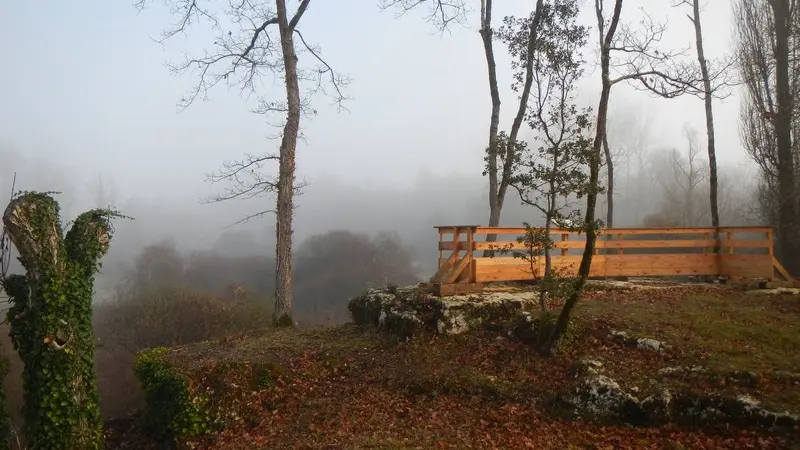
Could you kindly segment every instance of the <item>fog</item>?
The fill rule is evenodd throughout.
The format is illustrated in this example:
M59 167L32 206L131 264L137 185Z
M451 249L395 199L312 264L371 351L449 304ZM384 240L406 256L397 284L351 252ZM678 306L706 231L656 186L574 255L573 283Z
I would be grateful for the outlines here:
M15 61L14 69L0 73L0 192L11 194L13 175L17 174L15 190L58 191L65 223L85 209L112 205L135 220L118 220L114 241L98 280L97 300L106 300L145 247L171 241L183 253L211 250L232 256L273 255L275 218L269 214L236 224L244 217L272 208L271 197L215 203L203 202L225 190L225 184L209 184L206 179L225 161L276 150L277 117L252 114L258 99L221 85L184 110L177 107L178 100L198 81L192 74L173 74L164 66L185 53L199 52L211 45L214 35L202 26L159 45L155 40L175 19L158 2L140 12L127 3L88 0L67 3L9 2L0 5L0 38L10 43L6 60ZM337 230L373 235L393 231L410 253L416 278L425 279L434 272L437 257L435 225L487 223L488 215L487 180L481 176L490 108L485 64L474 10L464 23L441 34L423 20L422 12L399 16L370 2L339 4L319 2L304 16L303 31L306 40L318 43L327 61L351 78L345 111L338 111L326 97L312 99L316 114L302 121L296 175L309 184L297 201L294 241L298 246L314 235ZM689 221L705 224L705 184L691 193L680 192L679 168L687 155L686 129L704 130L703 102L696 98L659 99L624 84L613 87L608 135L617 165L615 226L686 222L672 212L690 208ZM752 206L756 170L744 156L738 133L738 92L715 104L722 224L757 223ZM681 10L641 0L625 2L624 20L635 24L642 16L641 6L656 19L667 18L669 27L662 43L665 48L686 48L690 58L693 29ZM725 1L705 5L706 55L720 57L731 49L731 11ZM497 64L502 99L501 130L509 127L516 97L510 88L511 72L509 57L501 43L496 44ZM522 206L513 190L506 199L501 225L518 226L524 221L536 224L540 217L530 208ZM579 87L578 104L595 106L600 83L591 67ZM497 5L494 16L527 14L531 4ZM273 80L259 80L260 93L280 97L283 88ZM591 66L597 56L592 47L583 52ZM591 6L582 12L587 25L594 20ZM520 138L531 140L533 131L523 126Z
M175 104L198 80L191 74L171 74L165 64L213 45L214 35L201 26L160 45L154 40L176 20L159 1L139 13L129 2L81 0L66 2L0 2L0 31L6 67L0 74L0 200L19 190L57 191L65 226L80 213L92 208L112 206L133 219L116 219L114 239L96 281L95 331L99 341L96 357L104 417L119 417L142 405L143 400L131 368L135 352L147 347L182 344L248 330L269 323L274 277L274 215L268 214L240 223L243 218L274 207L272 197L207 203L229 186L206 181L226 161L277 150L277 117L253 114L258 98L221 85L183 111ZM462 25L440 34L417 13L398 15L378 9L378 0L342 2L313 1L301 24L305 40L318 44L327 61L351 78L345 111L339 111L324 97L312 99L316 113L302 120L297 152L297 178L308 183L296 201L294 319L307 326L347 322L347 298L375 284L415 282L433 276L438 258L436 225L479 225L488 223L487 180L482 175L491 107L485 62L475 10ZM692 145L700 149L693 166L701 180L706 176L703 102L696 98L658 99L620 83L613 90L609 118L609 139L615 158L615 226L708 225L707 181L687 190L685 179ZM754 203L758 170L747 160L738 135L739 91L714 104L722 225L761 224ZM647 0L625 0L624 21L639 21L642 6L656 19L667 17L670 25L662 43L665 48L687 47L692 56L693 28L681 10ZM732 48L730 2L714 1L704 7L705 52L710 57L721 57ZM516 107L509 56L499 41L495 46L502 103L500 130L508 130ZM5 381L14 423L20 423L21 364L8 341L0 347L12 362L12 374ZM509 191L500 225L540 224L539 215ZM600 75L590 67L579 87L578 106L597 106ZM527 15L535 2L497 2L494 13L497 27L505 15ZM259 80L260 94L281 97L284 87L270 79ZM596 59L594 31L584 55L592 67ZM583 10L585 23L594 24L590 1ZM532 141L532 131L523 126L519 138ZM601 200L598 213L603 218L606 204ZM694 129L700 141L689 142Z

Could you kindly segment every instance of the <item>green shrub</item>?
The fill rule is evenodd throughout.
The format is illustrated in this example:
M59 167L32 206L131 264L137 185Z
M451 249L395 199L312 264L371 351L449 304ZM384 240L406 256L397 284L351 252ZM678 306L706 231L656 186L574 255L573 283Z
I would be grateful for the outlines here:
M210 400L207 394L193 394L190 390L190 382L188 377L173 370L167 363L164 357L168 353L168 348L161 347L140 352L137 357L134 370L142 385L145 392L147 405L144 418L146 428L151 435L166 445L174 446L180 439L205 435L218 428L208 407Z

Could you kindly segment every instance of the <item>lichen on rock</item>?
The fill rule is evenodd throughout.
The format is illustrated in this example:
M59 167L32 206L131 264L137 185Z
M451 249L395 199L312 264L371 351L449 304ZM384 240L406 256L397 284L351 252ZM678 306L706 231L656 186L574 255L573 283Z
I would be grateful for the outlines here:
M391 286L383 289L371 289L350 301L348 307L356 324L373 326L381 330L406 338L427 330L449 335L465 333L483 324L508 322L519 316L521 312L536 306L537 297L535 293L527 292L510 293L502 292L494 292L482 295L462 295L439 298L429 293L425 285L421 284L416 286L402 287Z
M598 359L583 357L573 363L571 370L575 378L591 375L598 375L602 370L604 366L602 362Z
M721 425L777 427L792 428L800 424L800 417L787 412L776 412L763 407L758 400L748 395L741 395L734 397L698 394L691 392L673 392L663 387L641 400L629 392L639 392L634 386L627 391L615 380L601 373L604 365L599 361L591 358L583 358L573 363L573 373L580 378L578 384L572 389L558 396L557 403L569 416L606 422L620 422L638 425L658 425L672 422L677 423L714 426ZM703 370L697 367L661 369L660 373L695 373Z
M631 337L626 331L611 330L609 333L609 337L614 341L625 346L632 348L636 348L654 351L664 351L668 346L663 342L655 339L644 337L637 338L635 337Z
M605 375L595 374L585 377L582 381L571 393L562 397L562 401L571 408L574 416L602 421L617 420L625 422L639 421L641 409L640 401L621 387L618 382Z

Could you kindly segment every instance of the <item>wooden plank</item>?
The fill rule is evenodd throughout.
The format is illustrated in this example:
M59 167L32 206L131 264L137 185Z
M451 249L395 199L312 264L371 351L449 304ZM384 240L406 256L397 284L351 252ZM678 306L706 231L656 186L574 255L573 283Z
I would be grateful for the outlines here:
M488 250L497 250L506 249L510 251L517 250L527 250L527 246L524 244L516 241L504 240L503 241L489 242L475 242L475 250L479 251ZM554 243L556 249L585 248L585 241L558 241Z
M480 234L487 235L491 234L502 235L516 235L518 236L525 235L527 231L526 228L516 227L477 227L474 231L475 234ZM582 234L578 232L567 230L563 230L559 228L551 228L551 234L561 234L565 233L575 235Z
M590 277L618 277L692 275L719 275L733 277L755 277L773 279L775 269L784 277L789 276L773 256L772 227L722 227L718 228L694 228L606 229L608 239L599 238L595 245L597 249L607 248L618 249L617 254L594 255ZM526 246L513 240L501 240L494 242L469 242L473 234L514 234L513 238L524 235L526 229L518 227L511 228L463 227L453 227L454 241L439 240L439 252L449 251L454 252L445 260L440 256L436 280L445 284L471 284L492 281L519 281L533 278L530 263L524 259L514 258L507 254L495 257L475 258L470 250L479 251L507 246L511 251L525 251ZM552 233L561 237L554 237L553 267L574 276L580 264L581 255L568 255L568 249L581 249L585 247L585 240L570 241L569 236L578 233L553 228ZM636 237L659 234L700 235L701 239L644 239ZM750 248L764 248L767 254L737 254L733 252L735 247ZM692 248L704 249L703 253L672 253L667 249L688 249ZM544 269L544 256L539 256L536 261L534 272L539 275ZM760 234L764 237L733 239L735 233ZM720 254L710 253L709 249L718 245L726 248L727 252ZM462 231L467 233L466 243L458 240ZM658 254L649 254L648 249L666 249ZM638 250L634 254L621 251L626 248ZM723 236L728 238L716 241L712 236ZM467 252L462 259L458 257L461 251Z
M474 282L474 278L472 275L472 266L474 247L474 234L472 229L467 230L467 248L465 256L467 260L468 271L465 271L468 281Z
M774 256L774 237L773 232L771 229L770 231L766 233L766 238L770 243L769 250L769 254L770 256Z
M600 234L648 235L675 234L693 234L702 235L708 233L712 233L717 230L712 227L662 227L664 228L655 227L653 228L621 228L601 229ZM523 235L527 232L525 228L517 227L475 227L474 234L490 234L505 235L510 234ZM722 233L752 234L769 232L771 227L720 227L719 230ZM550 230L554 234L565 233L579 235L584 233L554 228Z
M437 271L431 279L431 281L439 282L444 275L452 268L456 261L458 256L458 252L454 252L443 262L439 260L439 267Z
M714 275L718 273L718 264L716 256L711 254L655 255L607 255L605 259L606 276L626 276L630 277L660 275Z
M433 283L429 285L429 291L434 295L439 297L457 295L477 293L481 293L484 288L484 283L461 283L451 284Z
M787 281L793 281L793 278L777 259L772 255L770 255L772 259L772 263L774 268L778 270L779 274Z
M456 251L467 250L467 242L461 241L457 242L449 241L439 241L438 246L440 251Z
M494 264L489 264L482 258L476 258L475 277L475 282L512 281L523 281L533 279L530 269L529 262L515 258L495 258ZM567 276L576 276L580 264L581 256L569 256L565 257L553 256L553 268L559 271L565 271ZM605 277L605 272L603 261L603 256L596 256L593 260L590 272L590 277ZM545 269L543 259L540 263L541 270Z
M650 228L622 228L602 229L601 233L609 233L631 235L648 235L671 234L693 234L702 235L706 233L713 233L717 230L712 227L654 227ZM750 234L765 233L772 228L769 227L719 227L720 232L727 232L739 234L750 233Z
M456 264L452 266L451 270L442 276L440 280L441 282L446 284L455 282L462 273L469 265L471 259L466 256L459 260Z
M452 264L444 263L446 264L440 266L437 271L430 279L431 282L440 282L443 276L452 268Z
M739 254L720 254L720 271L719 275L731 277L756 277L770 279L774 278L773 262L773 258L766 254L761 255Z
M595 248L622 249L646 249L675 248L713 248L717 243L714 239L702 240L605 240L597 239ZM495 242L475 242L474 246L477 251L506 249L510 251L527 250L526 244L514 241L497 241ZM757 240L741 240L721 241L720 247L761 248L771 248L771 243L765 239ZM562 241L554 241L554 249L583 249L586 241ZM446 241L439 244L442 250L455 250L455 244ZM466 245L460 245L459 249L466 250Z
M476 264L483 267L487 266L502 265L514 265L523 262L527 265L527 261L509 256L504 256L500 257L478 257L474 258ZM570 255L566 256L556 255L552 255L552 261L554 265L563 264L580 263L582 255ZM593 258L593 261L597 260L602 261L606 258L606 255L599 255ZM544 260L544 255L538 258L543 262Z

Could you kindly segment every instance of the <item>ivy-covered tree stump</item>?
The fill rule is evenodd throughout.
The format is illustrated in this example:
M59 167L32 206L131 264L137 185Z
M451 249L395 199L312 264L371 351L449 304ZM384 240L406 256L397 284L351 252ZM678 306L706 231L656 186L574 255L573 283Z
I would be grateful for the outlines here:
M24 364L23 378L25 435L32 448L54 450L90 450L103 448L102 422L99 410L99 397L94 366L94 336L92 326L92 297L94 286L94 276L100 268L100 259L107 252L112 233L110 218L122 216L111 210L91 210L80 215L64 237L59 217L59 204L47 193L25 192L13 198L4 212L3 223L9 238L18 251L20 261L26 270L26 275L12 275L3 280L3 287L13 303L7 315L13 344Z

